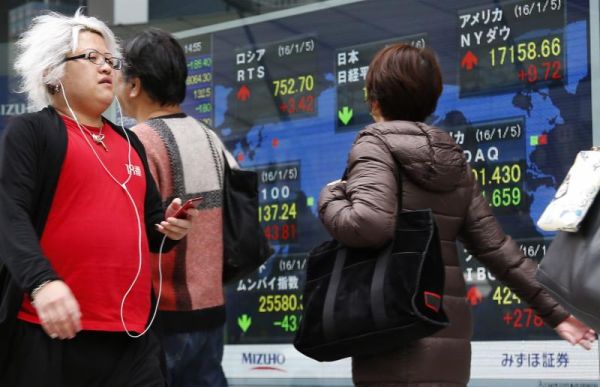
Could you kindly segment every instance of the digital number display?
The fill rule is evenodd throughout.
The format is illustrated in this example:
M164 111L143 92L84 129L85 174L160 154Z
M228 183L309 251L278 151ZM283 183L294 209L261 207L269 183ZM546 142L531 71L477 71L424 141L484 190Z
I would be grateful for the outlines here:
M213 62L212 53L212 35L206 35L201 37L187 40L181 43L187 58L187 64L188 76L186 80L186 98L182 106L183 111L193 112L193 116L209 126L213 126L214 120Z
M462 96L492 93L496 93L500 90L516 90L528 84L533 84L539 87L563 80L566 73L566 58L564 44L565 5L563 0L536 0L499 3L458 11L460 59L460 92Z
M261 47L242 48L235 53L236 75L236 111L248 110L242 115L252 114L253 120L257 120L270 122L288 118L312 116L316 113L317 100L316 59L317 54L315 40L312 36L294 40L268 44Z
M525 157L526 151L524 129L524 118L517 117L506 120L474 123L467 126L455 126L449 134L462 146L467 159L470 163L472 172L480 186L482 193L496 214L506 214L526 208L529 202L524 186L525 176L527 168Z
M276 166L257 169L259 177L259 205L258 212L259 220L263 226L264 232L267 239L272 243L289 243L295 241L298 235L298 227L297 223L298 215L298 206L297 202L299 189L300 169L298 164L285 164Z
M227 294L235 305L235 317L228 320L228 330L230 334L230 343L276 342L289 341L297 330L302 317L303 303L300 287L304 277L303 273L306 263L306 254L289 254L285 256L277 256L260 269L259 274L241 280L233 286L228 287ZM267 338L266 332L270 332Z

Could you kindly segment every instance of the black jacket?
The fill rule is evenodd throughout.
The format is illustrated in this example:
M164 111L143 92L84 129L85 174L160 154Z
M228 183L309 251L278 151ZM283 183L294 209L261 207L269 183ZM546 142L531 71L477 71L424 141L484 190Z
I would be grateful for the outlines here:
M14 322L21 305L24 292L29 292L43 281L60 278L42 252L39 243L50 210L67 147L67 132L63 121L53 108L49 107L37 112L14 117L9 122L0 141L0 375L8 353L8 344ZM144 208L147 235L151 251L158 251L163 234L155 230L154 225L164 219L164 209L147 163L144 147L133 132L127 131L132 146L141 158L146 174L146 192ZM176 242L168 239L165 243L165 250L172 248ZM124 138L123 130L110 123L113 129Z

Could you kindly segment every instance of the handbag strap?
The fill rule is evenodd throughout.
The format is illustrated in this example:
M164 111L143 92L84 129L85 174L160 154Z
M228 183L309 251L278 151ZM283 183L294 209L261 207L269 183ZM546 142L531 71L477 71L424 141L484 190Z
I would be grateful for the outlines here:
M335 326L334 315L335 303L337 292L341 279L343 269L347 254L347 248L340 248L338 250L329 283L323 308L323 331L324 335L327 340L333 340L335 337Z
M389 319L385 307L384 297L385 273L389 263L394 244L392 240L386 247L380 250L376 262L371 284L370 299L371 311L377 328L382 328L386 326ZM334 265L326 293L326 296L323 308L323 330L324 336L327 340L331 340L335 339L335 323L334 319L335 309L335 301L347 255L347 248L339 248L336 256ZM402 181L399 163L395 163L396 168L397 194L397 201L398 205L396 217L396 225L398 224L402 211ZM348 168L346 168L342 176L342 180L347 179Z
M229 167L227 159L224 151L222 148L221 150L223 161L223 171L222 166L218 156L218 151L213 140L212 139L208 129L203 126L205 125L200 125L205 134L208 142L215 167L217 169L219 189L223 189L223 177L226 171Z
M371 284L370 299L371 311L376 327L380 329L386 327L389 320L385 307L384 296L385 272L390 261L393 248L393 241L379 252L376 262ZM341 280L345 262L347 257L347 248L340 248L337 252L329 283L327 289L323 309L323 332L326 340L333 340L336 338L335 327L335 303L336 297Z
M385 274L391 259L391 256L395 241L393 240L382 250L377 258L370 289L370 299L371 311L375 325L379 330L388 325L389 319L385 306L385 297L384 292L385 278ZM403 212L402 199L403 192L401 170L399 162L395 162L397 187L397 207L394 237L397 235L398 226ZM392 155L391 150L386 142L379 136L375 136L381 140Z
M389 320L385 307L384 296L385 274L390 261L394 242L392 241L386 248L382 250L377 258L371 283L370 298L371 311L375 325L379 329L385 328Z

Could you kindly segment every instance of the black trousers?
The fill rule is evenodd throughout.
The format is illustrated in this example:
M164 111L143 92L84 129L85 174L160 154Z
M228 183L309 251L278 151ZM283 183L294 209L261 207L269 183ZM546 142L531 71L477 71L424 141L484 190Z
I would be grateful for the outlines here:
M79 332L75 338L70 340L58 340L49 338L38 325L19 321L14 335L10 344L11 352L5 372L0 378L0 387L162 387L166 385L160 362L162 354L159 342L151 331L137 339L130 338L124 332L105 332L85 331Z

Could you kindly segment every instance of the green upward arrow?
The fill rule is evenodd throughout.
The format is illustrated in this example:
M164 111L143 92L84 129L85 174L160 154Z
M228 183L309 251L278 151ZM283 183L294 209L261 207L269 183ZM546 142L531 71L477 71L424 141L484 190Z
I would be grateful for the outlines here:
M338 117L343 124L347 125L352 118L353 114L353 110L348 108L349 107L345 106L342 108L343 109L338 111Z
M252 319L246 314L244 314L239 317L238 317L237 321L238 325L244 333L247 331L252 323Z

